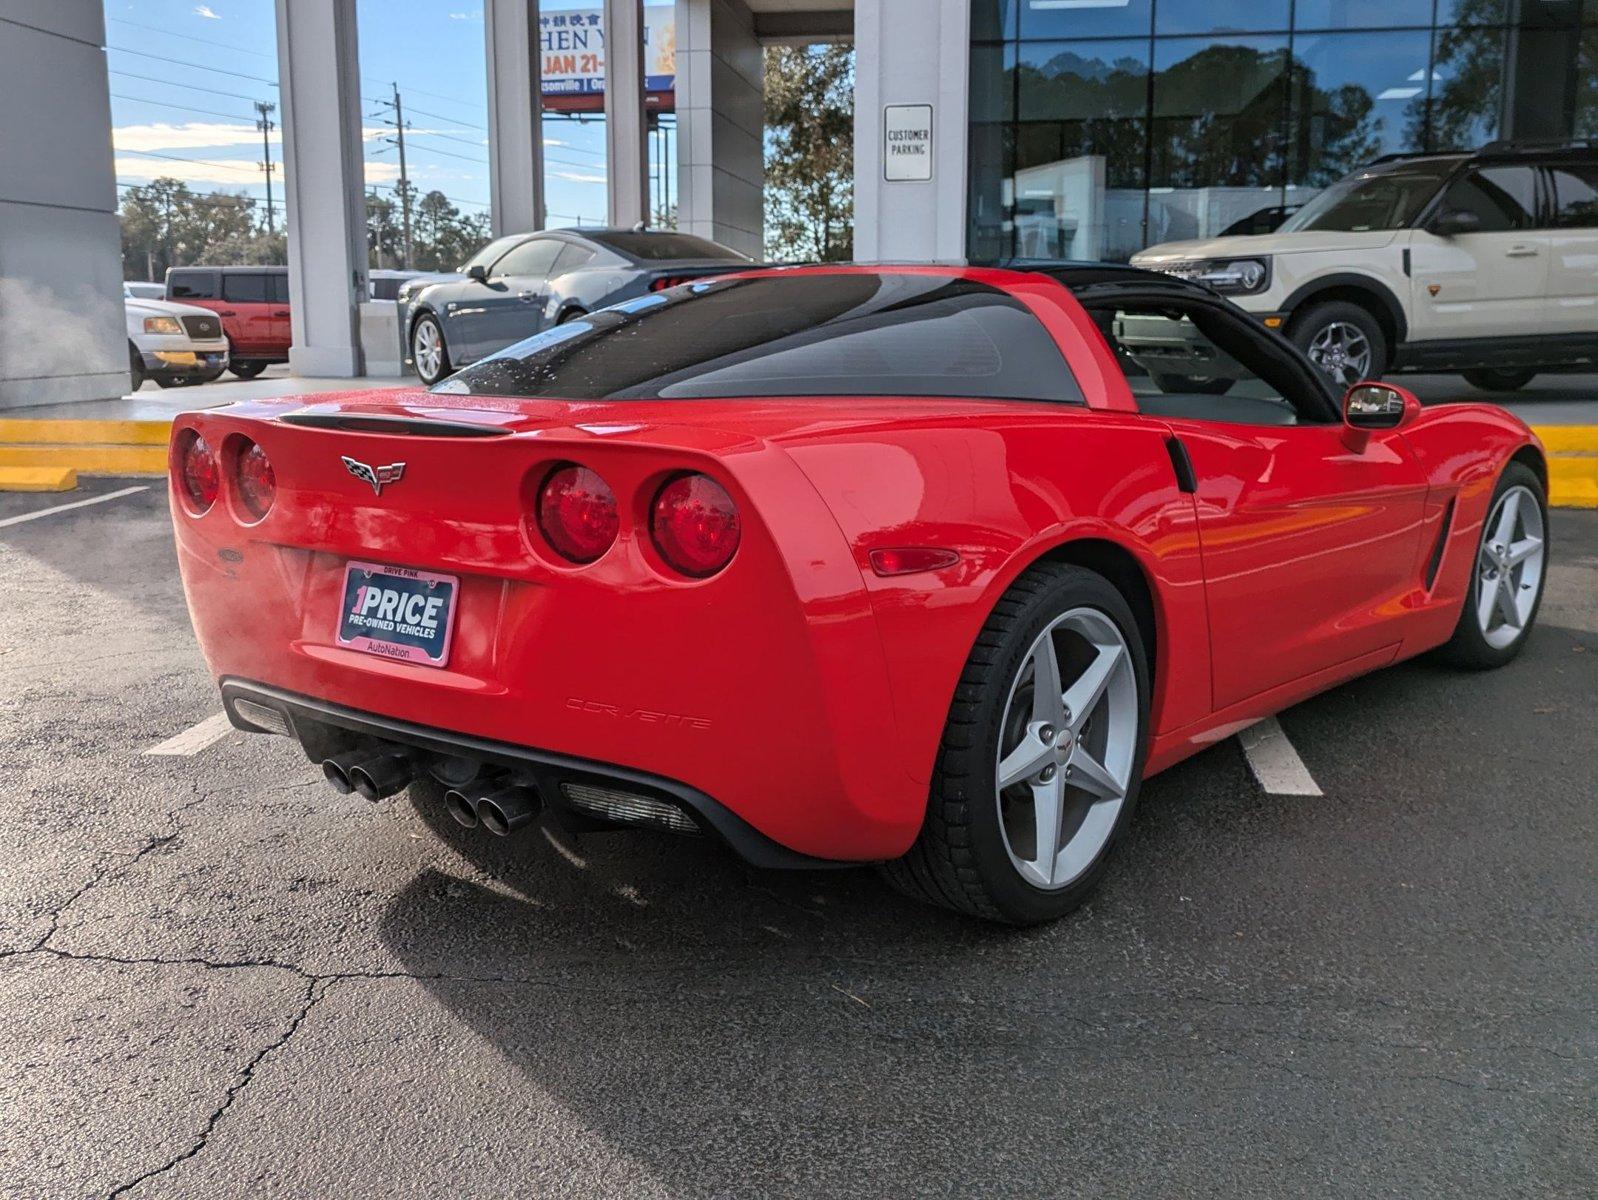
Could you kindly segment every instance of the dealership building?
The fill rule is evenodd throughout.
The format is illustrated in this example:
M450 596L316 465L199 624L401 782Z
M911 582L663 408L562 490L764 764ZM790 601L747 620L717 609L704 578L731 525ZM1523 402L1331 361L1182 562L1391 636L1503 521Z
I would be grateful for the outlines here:
M994 261L1017 256L1124 259L1150 243L1266 227L1355 166L1389 152L1476 147L1497 139L1598 137L1598 0L676 0L666 24L634 0L592 0L602 36L602 81L589 100L606 113L607 205L611 223L630 226L648 214L650 112L668 102L675 112L677 225L758 256L763 246L763 46L849 41L856 47L855 243L860 259ZM100 0L0 0L0 46L14 49L17 69L0 73L0 112L52 112L49 137L14 128L0 135L0 269L35 296L48 294L68 260L81 278L119 277L103 59L104 29ZM347 377L367 370L360 325L367 260L356 0L276 0L296 373ZM541 106L571 102L540 82L565 70L564 27L533 0L484 0L492 217L496 233L543 224ZM50 374L13 355L0 364L0 405L50 392ZM81 377L47 398L87 398L100 385ZM106 331L104 364L122 355L120 328ZM86 61L101 75L84 88Z

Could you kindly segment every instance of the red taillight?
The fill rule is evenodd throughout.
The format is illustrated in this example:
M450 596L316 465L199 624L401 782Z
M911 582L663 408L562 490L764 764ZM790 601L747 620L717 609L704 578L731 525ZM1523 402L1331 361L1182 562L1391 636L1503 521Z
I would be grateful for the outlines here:
M185 435L179 449L179 470L182 486L193 508L200 513L207 511L215 501L220 489L220 466L216 454L202 436L189 430Z
M619 528L617 501L613 491L595 471L573 464L567 464L552 470L540 489L537 500L537 523L544 537L561 556L574 562L587 563L598 559L615 541Z
M696 276L681 275L683 276L662 276L651 281L649 285L650 291L657 292L669 289L689 281Z
M258 444L249 441L237 457L237 484L239 501L246 513L257 520L265 516L275 500L275 473L267 456Z
M896 576L941 569L956 565L960 560L959 554L951 550L927 547L911 547L873 550L869 557L874 572L881 576Z
M679 572L692 577L706 577L723 569L731 560L739 544L740 522L737 508L727 491L713 479L700 473L678 476L663 486L654 500L651 516L651 530L656 547L666 563Z

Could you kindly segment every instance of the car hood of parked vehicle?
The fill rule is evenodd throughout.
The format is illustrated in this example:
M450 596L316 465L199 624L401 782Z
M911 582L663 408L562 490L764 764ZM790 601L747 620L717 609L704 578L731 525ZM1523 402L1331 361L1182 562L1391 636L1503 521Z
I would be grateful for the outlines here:
M1163 262L1178 262L1202 259L1227 258L1352 250L1368 250L1388 245L1398 233L1394 230L1353 231L1308 230L1300 232L1282 232L1169 242L1152 246L1133 255L1131 261L1136 266L1154 267Z
M125 299L125 307L128 314L143 316L168 315L176 317L201 315L215 316L212 310L196 306L161 300L136 299L129 297Z

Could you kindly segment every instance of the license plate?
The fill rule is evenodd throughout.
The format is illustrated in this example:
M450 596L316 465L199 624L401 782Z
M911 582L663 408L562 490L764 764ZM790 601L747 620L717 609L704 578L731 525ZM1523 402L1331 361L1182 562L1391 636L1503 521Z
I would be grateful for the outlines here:
M349 562L345 571L342 606L337 638L339 645L392 659L442 668L448 660L459 581L456 577L400 567L362 562Z

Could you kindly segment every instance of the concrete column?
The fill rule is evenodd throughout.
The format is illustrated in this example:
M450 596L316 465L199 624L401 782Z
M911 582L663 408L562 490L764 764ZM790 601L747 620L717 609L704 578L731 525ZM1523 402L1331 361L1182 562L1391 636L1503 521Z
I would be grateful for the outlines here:
M744 0L676 0L676 90L678 185L678 228L720 242L758 259L763 253L764 150L764 53L756 37L755 20Z
M356 0L276 0L292 329L291 370L297 375L351 377L364 373L359 330L359 304L365 299L367 284L361 101L358 68Z
M607 224L626 228L649 220L649 203L643 58L644 54L642 0L604 0L606 146L607 150Z
M129 388L129 356L121 294L121 248L113 165L103 9L100 0L61 0L49 4L0 0L0 409L106 399L122 395Z
M491 223L494 236L541 229L545 226L543 146L541 104L541 62L538 0L483 0L487 70Z
M855 247L857 260L957 260L965 258L971 0L856 0ZM885 177L888 147L885 130L889 106L931 106L931 180L890 181ZM899 109L899 120L909 122L917 116Z

